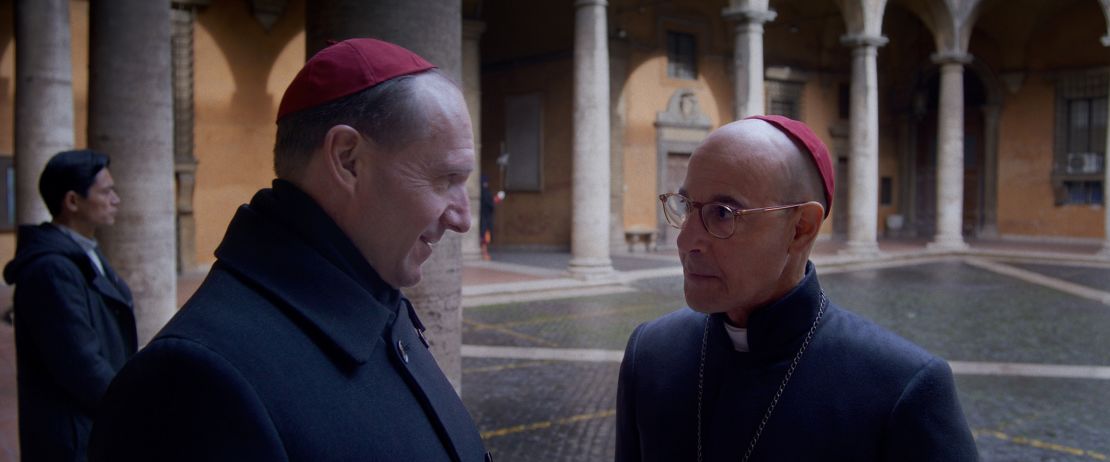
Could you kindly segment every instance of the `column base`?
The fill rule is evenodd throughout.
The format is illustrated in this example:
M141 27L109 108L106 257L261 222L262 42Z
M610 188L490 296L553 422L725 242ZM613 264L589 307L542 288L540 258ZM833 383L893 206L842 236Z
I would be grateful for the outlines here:
M868 241L848 241L845 248L840 250L837 254L848 256L866 256L876 257L881 255L881 251L878 246L876 241Z
M969 250L969 247L962 237L939 236L925 246L927 250L935 252L957 252Z
M1097 255L1097 256L1110 261L1110 240L1103 245L1101 251Z
M598 258L587 257L583 258L572 258L568 266L568 271L575 279L594 281L612 279L616 280L616 273L612 266L610 258Z

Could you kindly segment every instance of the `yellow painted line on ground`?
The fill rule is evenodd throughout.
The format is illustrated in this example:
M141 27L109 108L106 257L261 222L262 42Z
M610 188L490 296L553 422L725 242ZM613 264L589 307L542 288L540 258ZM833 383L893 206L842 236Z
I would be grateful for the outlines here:
M987 429L977 429L972 432L977 439L983 437L989 437L1015 444L1049 450L1062 453L1099 460L1108 460L1107 455L1098 452L1076 448L1026 437L1014 436L998 431Z
M496 372L511 369L530 367L546 365L550 364L553 361L530 361L526 362L520 362L507 364L498 366L494 366L471 368L462 370L463 373Z
M515 337L531 341L549 347L557 347L558 345L545 339L516 331L491 324L482 323L471 320L463 319L463 324L468 325L480 330L491 330Z
M610 409L593 413L581 414L560 419L524 424L483 432L480 435L482 439L486 440L518 433L532 431L549 428L554 426L574 423L591 420L610 417L615 415L615 409Z

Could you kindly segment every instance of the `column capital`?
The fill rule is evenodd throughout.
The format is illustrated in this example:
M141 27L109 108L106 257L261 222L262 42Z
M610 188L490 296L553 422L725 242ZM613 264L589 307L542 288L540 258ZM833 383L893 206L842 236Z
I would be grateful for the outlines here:
M462 35L464 39L476 40L483 34L486 28L486 22L477 20L465 19L462 22Z
M890 41L887 37L879 35L857 34L846 34L840 37L841 44L846 46L855 48L860 47L882 47Z
M947 64L956 64L965 65L971 63L973 60L973 56L968 53L956 51L947 51L931 54L930 58L933 63L942 65Z
M575 7L578 8L590 6L594 6L607 7L607 0L576 0Z
M722 10L722 16L725 20L732 21L761 24L772 21L778 16L776 11L769 9L764 10L741 7L727 7Z

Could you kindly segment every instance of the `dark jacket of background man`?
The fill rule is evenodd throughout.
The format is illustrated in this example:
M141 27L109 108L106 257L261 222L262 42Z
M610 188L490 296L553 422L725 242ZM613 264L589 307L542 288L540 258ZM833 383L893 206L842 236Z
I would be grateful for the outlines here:
M136 350L136 331L130 290L110 266L99 250L94 250L102 264L103 274L95 266L90 257L67 232L54 223L21 226L18 231L16 257L4 268L5 281L15 285L14 299L20 443L21 458L25 461L60 461L85 460L85 450L94 412L115 374Z

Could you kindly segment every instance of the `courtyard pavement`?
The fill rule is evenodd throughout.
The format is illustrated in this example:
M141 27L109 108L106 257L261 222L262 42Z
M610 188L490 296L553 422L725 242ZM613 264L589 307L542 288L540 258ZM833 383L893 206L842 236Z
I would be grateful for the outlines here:
M1099 246L976 241L966 253L930 252L923 241L880 241L881 254L861 257L840 254L841 243L820 241L813 258L824 289L831 299L947 359L953 368L961 401L984 461L1085 461L1110 459L1110 258L1096 256ZM674 251L634 252L615 248L613 277L585 282L566 275L569 254L556 252L494 252L491 261L466 262L463 273L463 399L478 424L486 444L498 461L612 461L614 452L615 398L619 363L628 336L637 325L683 306L681 269ZM11 326L0 323L0 460L17 460L14 355ZM186 299L203 275L191 273L179 279L179 299ZM5 308L11 295L0 293Z

